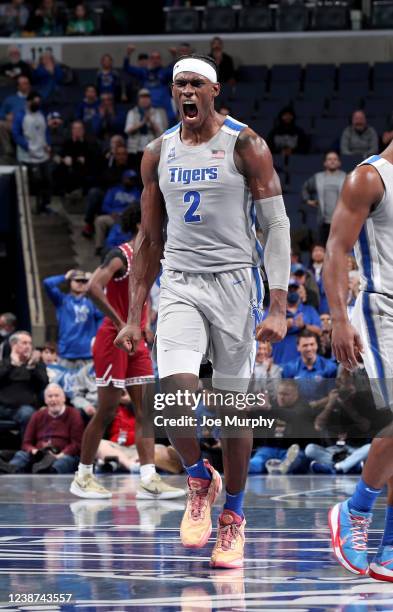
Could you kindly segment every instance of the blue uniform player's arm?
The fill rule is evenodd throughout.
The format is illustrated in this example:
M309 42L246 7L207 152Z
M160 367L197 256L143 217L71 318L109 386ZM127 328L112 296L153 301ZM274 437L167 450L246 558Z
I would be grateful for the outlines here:
M362 343L359 335L349 322L347 312L348 278L347 258L359 236L361 229L373 207L380 202L384 194L384 187L378 172L369 165L357 167L349 176L345 182L334 213L323 266L323 281L329 304L333 324L332 339L332 348L337 360L350 370L355 367L359 359L359 355L363 350Z

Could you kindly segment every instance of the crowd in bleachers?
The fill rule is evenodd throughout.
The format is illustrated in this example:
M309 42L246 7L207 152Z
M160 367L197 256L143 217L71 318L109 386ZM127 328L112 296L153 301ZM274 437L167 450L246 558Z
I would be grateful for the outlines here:
M267 392L267 409L275 417L275 432L257 445L250 469L254 472L286 473L310 470L330 473L359 470L372 436L389 416L380 410L376 415L365 374L349 375L339 369L331 349L331 323L322 277L324 249L334 209L347 171L392 139L390 88L393 82L393 64L325 66L244 66L236 70L219 37L211 41L211 53L218 62L223 85L216 109L248 123L268 140L281 181L292 230L292 265L287 304L287 338L272 347L267 342L259 345L252 387ZM110 55L104 54L97 71L73 71L59 63L46 51L36 67L22 60L17 48L9 48L9 61L1 68L0 163L21 162L29 167L31 186L39 197L38 211L49 212L52 193L64 197L78 190L86 203L85 238L94 236L97 255L131 237L127 223L130 212L139 208L140 188L140 161L146 144L177 120L168 90L174 58L191 52L191 47L186 42L169 50L171 61L166 65L158 52L134 57L135 46L127 47L122 72L115 69ZM59 327L58 345L48 344L34 351L29 333L19 331L12 313L0 315L0 423L25 435L21 452L13 463L0 462L0 471L65 471L75 464L59 456L70 443L80 447L80 439L67 439L68 425L78 412L83 427L96 410L97 400L91 345L102 316L86 294L89 275L82 271L73 270L45 280L44 287L56 309ZM34 426L44 427L61 413L64 422L63 443L52 444L27 427L45 400L45 419L35 419ZM359 289L359 275L352 257L348 257L348 311L350 315ZM132 413L124 406L112 434L112 442L123 444L124 432L132 426ZM211 432L204 432L204 451L214 463L220 454L219 442ZM156 285L152 295L151 326L154 330L159 289ZM51 448L49 460L43 450ZM124 397L124 405L129 406L129 398Z

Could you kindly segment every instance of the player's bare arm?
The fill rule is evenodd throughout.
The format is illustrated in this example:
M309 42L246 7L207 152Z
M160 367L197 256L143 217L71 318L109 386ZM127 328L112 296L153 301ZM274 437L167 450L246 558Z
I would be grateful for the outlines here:
M158 176L157 172L161 147L161 137L148 145L142 158L141 169L142 178L144 186L141 199L141 226L135 241L133 264L130 276L130 308L127 324L120 332L115 341L115 345L131 354L135 351L141 336L140 326L142 309L151 288L160 270L160 262L163 252L163 238L164 204L158 181Z
M360 337L349 321L347 313L348 277L347 258L358 238L363 225L372 209L381 201L384 193L383 184L377 172L370 166L362 166L355 169L347 179L343 187L333 218L324 261L323 278L331 313L333 326L332 339L332 347L337 360L342 363L344 367L350 370L356 367L363 349Z
M268 279L270 291L270 300L269 315L257 330L257 339L275 342L280 341L285 337L287 329L286 318L287 291L290 269L290 249L289 222L282 199L282 192L279 179L274 169L271 153L265 141L252 130L248 128L241 132L237 141L235 149L235 163L238 169L246 178L255 204L257 217L262 230L265 253L265 268Z
M110 258L106 258L101 266L96 269L89 282L88 289L88 295L102 312L111 319L115 326L119 331L125 324L110 304L106 296L105 289L109 282L116 274L118 272L124 268L124 263L120 257L112 257Z

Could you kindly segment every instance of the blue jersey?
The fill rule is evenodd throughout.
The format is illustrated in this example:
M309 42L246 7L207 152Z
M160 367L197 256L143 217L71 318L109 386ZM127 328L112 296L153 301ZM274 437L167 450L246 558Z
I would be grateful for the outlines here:
M58 337L58 350L60 357L68 359L88 359L92 357L91 346L92 339L96 334L99 326L103 318L103 314L98 309L90 299L85 296L79 297L63 293L58 286L66 280L64 275L47 277L44 281L44 286L47 293L56 308L56 314L59 326Z
M333 387L323 383L323 379L335 379L337 372L337 365L332 361L318 355L315 362L309 369L300 357L284 365L282 376L284 378L290 378L298 380L299 389L302 399L313 400L326 396L331 389Z

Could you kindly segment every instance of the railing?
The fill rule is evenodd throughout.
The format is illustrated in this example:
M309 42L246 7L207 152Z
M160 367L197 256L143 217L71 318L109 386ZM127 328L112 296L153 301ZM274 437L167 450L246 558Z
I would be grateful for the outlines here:
M42 346L45 340L45 323L41 289L38 265L34 239L27 174L27 168L23 166L14 168L16 181L18 208L18 213L20 226L22 249L26 279L26 284L28 303L33 341L36 346Z

